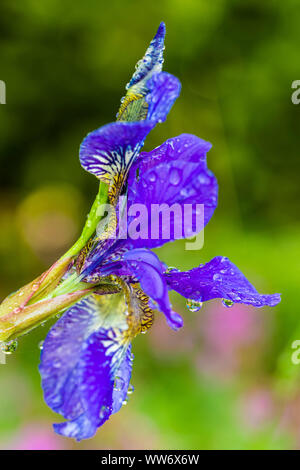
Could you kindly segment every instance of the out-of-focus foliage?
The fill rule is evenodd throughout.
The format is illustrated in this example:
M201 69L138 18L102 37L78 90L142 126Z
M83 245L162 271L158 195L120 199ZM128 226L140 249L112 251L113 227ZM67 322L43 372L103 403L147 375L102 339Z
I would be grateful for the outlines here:
M93 440L77 444L54 435L50 424L57 418L44 404L38 376L39 343L48 331L50 324L21 339L18 350L0 369L0 448L300 448L300 367L291 363L292 342L300 337L298 298L300 276L299 215L300 203L298 133L300 107L291 103L291 82L299 78L299 1L246 1L164 0L157 2L88 0L84 2L49 0L0 1L0 79L7 83L6 105L0 105L1 134L0 145L0 299L40 273L68 247L78 234L97 191L97 182L80 168L77 149L86 133L114 119L126 83L161 20L167 25L165 70L181 78L183 90L166 123L157 127L147 140L147 150L182 132L190 132L212 142L214 146L208 156L209 165L218 177L220 188L219 207L205 232L205 246L200 252L185 251L184 242L176 242L160 249L160 257L170 265L189 268L216 255L229 256L258 288L265 293L282 292L283 299L279 308L259 310L237 307L227 309L212 301L195 315L188 311L180 298L174 296L174 306L185 316L185 327L180 333L171 332L160 317L148 334L137 339L134 344L135 362L133 381L136 391L125 408L99 431Z

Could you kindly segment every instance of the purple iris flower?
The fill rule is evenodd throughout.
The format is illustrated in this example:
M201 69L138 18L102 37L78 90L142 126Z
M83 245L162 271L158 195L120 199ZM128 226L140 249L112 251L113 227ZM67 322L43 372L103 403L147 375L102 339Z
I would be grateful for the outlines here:
M122 407L132 389L130 384L133 356L131 350L131 341L136 335L149 329L156 314L162 312L171 328L177 329L183 326L182 316L172 310L168 292L173 289L196 305L215 298L222 299L225 304L242 303L258 307L276 305L280 300L280 295L260 295L233 263L224 257L216 257L206 264L185 272L169 268L150 250L175 239L174 229L178 221L173 217L168 237L146 238L102 238L95 235L77 267L79 281L94 286L96 290L67 310L51 329L44 343L41 358L40 370L46 403L67 421L54 425L56 433L79 440L92 437L100 426ZM177 78L162 71L165 28L163 22L127 87L127 93L121 104L117 122L109 124L89 134L80 147L80 160L82 167L109 185L109 201L117 208L121 195L125 196L128 209L135 204L141 204L150 209L151 204L177 204L180 208L189 203L195 216L196 204L204 205L204 226L210 220L217 205L218 188L216 178L207 167L206 156L212 145L194 135L186 134L170 139L150 152L141 152L145 138L158 122L164 121L180 91L180 84ZM152 227L150 220L144 220L150 232Z

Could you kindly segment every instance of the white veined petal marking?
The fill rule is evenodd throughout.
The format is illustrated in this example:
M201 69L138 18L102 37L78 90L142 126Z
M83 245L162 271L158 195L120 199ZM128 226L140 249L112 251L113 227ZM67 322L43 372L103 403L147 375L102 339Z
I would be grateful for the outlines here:
M120 147L118 151L116 150L109 152L103 151L99 154L94 154L88 158L87 165L89 171L95 174L99 177L105 177L106 181L109 179L108 175L112 175L110 176L113 177L118 174L123 174L127 172L131 164L134 159L140 148L140 144L137 144L134 148L127 146L125 150Z

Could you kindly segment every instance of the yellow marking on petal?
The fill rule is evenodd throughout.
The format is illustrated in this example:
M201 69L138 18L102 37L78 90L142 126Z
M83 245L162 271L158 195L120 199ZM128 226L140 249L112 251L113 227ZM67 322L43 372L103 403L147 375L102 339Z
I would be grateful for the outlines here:
M115 174L111 177L109 189L108 193L110 202L111 204L116 205L117 200L122 190L124 182L127 176L127 168L126 170Z
M142 120L146 119L147 114L148 110L148 105L144 98L144 95L140 93L136 93L129 89L121 104L119 111L117 115L117 121L124 121L129 122Z
M87 256L92 248L94 244L94 239L92 236L88 241L85 247L80 251L76 261L76 270L79 275L81 271L81 270Z
M153 310L149 307L149 297L144 293L142 289L139 288L138 284L133 284L135 285L131 285L132 290L138 302L138 305L141 313L140 320L140 332L144 333L145 332L149 329L150 329L153 324L154 320L154 314Z
M110 276L111 280L117 284L123 291L128 310L127 317L128 330L124 331L125 338L132 338L136 336L140 333L144 333L153 325L154 319L154 312L149 306L149 297L140 289L138 284L128 284L122 279L116 276Z

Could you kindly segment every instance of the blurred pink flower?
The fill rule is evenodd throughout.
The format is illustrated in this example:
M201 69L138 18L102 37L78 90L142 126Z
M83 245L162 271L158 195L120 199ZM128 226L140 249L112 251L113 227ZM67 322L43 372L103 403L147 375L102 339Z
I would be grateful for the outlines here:
M247 391L245 395L242 398L239 407L239 414L242 420L247 427L256 428L266 425L272 421L276 414L276 405L271 392L268 388L263 386L261 387L257 387L251 390Z
M258 311L250 307L237 304L229 308L224 307L221 303L214 303L198 318L199 329L201 333L201 347L196 362L198 370L206 375L216 377L223 380L231 379L236 374L243 368L251 366L256 359L262 347L266 334L265 318L262 311Z
M25 426L20 430L8 444L8 449L15 450L60 450L65 448L64 441L62 438L57 437L51 427L48 423L33 423Z
M300 393L295 393L294 395L283 403L283 407L282 412L280 419L280 428L290 433L294 436L295 442L295 448L300 449Z

